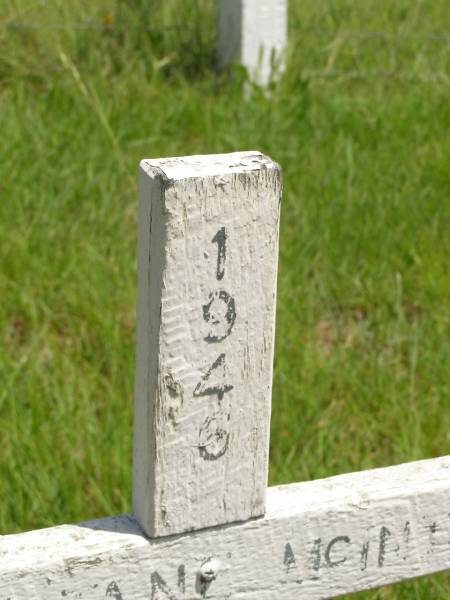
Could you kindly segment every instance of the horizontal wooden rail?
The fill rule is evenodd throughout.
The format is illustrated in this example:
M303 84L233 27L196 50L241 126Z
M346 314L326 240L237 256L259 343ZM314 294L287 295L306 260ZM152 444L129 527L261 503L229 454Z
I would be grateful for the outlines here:
M450 568L450 456L304 483L269 488L266 516L240 524L227 525L190 533L153 540L146 538L133 518L124 516L0 537L0 598L14 600L34 598L63 599L181 600L200 598L246 600L288 600L330 598L444 570Z

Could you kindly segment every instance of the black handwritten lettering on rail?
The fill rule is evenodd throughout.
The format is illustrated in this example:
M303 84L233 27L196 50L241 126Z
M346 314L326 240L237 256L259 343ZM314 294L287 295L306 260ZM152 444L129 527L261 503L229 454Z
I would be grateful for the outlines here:
M348 567L357 578L360 573L368 570L375 571L390 567L397 562L408 560L408 550L410 541L413 534L411 521L406 521L395 533L393 527L380 524L378 529L365 539L355 539L347 535L338 535L332 538L326 539L319 537L311 540L304 548L290 541L285 542L282 558L283 568L286 574L293 572L295 580L299 584L307 580L315 581L324 577L328 571ZM296 553L300 548L300 554ZM430 545L434 544L430 540Z
M164 579L160 575L157 571L156 571L151 574L151 600L162 600L164 599L169 600L177 600L177 598L172 591Z
M193 397L212 396L217 396L219 406L217 410L206 418L199 431L199 441L198 445L200 457L208 461L217 460L225 454L228 448L230 415L223 412L220 405L226 393L230 392L234 386L226 380L226 355L222 351L202 377L195 387ZM208 344L218 344L224 341L231 333L236 320L236 307L234 298L224 289L218 289L210 292L207 303L202 307L203 320L210 326L208 332L204 339ZM210 241L217 244L217 255L216 278L220 282L224 277L225 273L227 233L225 227L221 227Z

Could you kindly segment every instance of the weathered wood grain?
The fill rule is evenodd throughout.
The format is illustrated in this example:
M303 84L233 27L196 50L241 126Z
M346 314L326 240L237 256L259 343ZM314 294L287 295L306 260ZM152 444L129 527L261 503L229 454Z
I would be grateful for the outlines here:
M218 47L217 51L219 67L224 68L235 60L240 61L248 70L253 80L263 85L268 83L272 74L272 64L282 68L287 39L287 0L219 0L219 24Z
M137 518L148 535L158 537L263 515L267 480L278 247L279 208L281 195L281 177L279 168L273 161L257 152L142 161L139 225L138 276L138 334L135 414L134 509Z
M261 519L150 541L141 532L136 522L126 516L8 536L0 537L0 596L2 600L56 599L187 600L206 598L213 600L311 600L333 597L443 570L450 569L450 456L436 459L293 485L269 488L266 516Z

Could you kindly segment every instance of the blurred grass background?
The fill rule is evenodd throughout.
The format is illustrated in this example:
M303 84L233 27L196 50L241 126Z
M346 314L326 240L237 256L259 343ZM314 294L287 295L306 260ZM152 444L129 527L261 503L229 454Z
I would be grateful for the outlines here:
M282 218L270 475L272 485L448 454L450 442L450 175L449 0L290 0L290 44L287 71L268 97L258 89L247 90L246 76L239 67L219 76L214 70L215 3L210 0L52 0L3 0L0 7L0 470L1 478L0 531L7 533L130 511L136 276L137 165L140 158L257 149L267 153L284 167L285 183ZM449 599L450 576L442 575L352 597L372 599Z

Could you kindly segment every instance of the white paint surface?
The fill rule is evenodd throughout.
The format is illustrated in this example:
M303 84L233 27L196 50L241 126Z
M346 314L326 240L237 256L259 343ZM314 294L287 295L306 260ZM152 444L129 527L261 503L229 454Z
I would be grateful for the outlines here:
M287 0L219 0L219 24L218 57L219 66L223 68L234 60L239 60L248 70L253 80L263 85L268 83L272 74L272 60L277 68L282 68L287 40Z
M156 537L247 519L264 514L267 478L278 246L279 207L281 195L281 172L274 162L257 152L142 161L139 229L137 374L136 379L134 477L134 512L147 534Z
M192 600L204 597L214 600L311 600L333 597L439 571L450 569L450 456L436 459L293 485L269 488L265 518L151 541L142 535L136 522L126 516L0 537L0 599L5 600L55 599L176 600Z
M273 344L279 205L281 188L279 168L269 159L256 152L142 162L139 237L138 345L134 474L134 502L136 511L147 532L157 536L217 524L221 526L149 540L133 518L125 516L0 537L0 600L58 599L187 600L206 598L213 600L312 600L330 598L450 569L450 456L442 458L268 489L266 516L237 524L224 524L263 513L266 482ZM230 434L226 450L213 460L203 460L200 452L222 450L198 432L204 422L212 418ZM203 377L211 363L212 348L220 348L221 397L202 394L213 379ZM224 304L214 285L234 298L233 319L228 322L214 306ZM219 412L228 416L220 424Z

